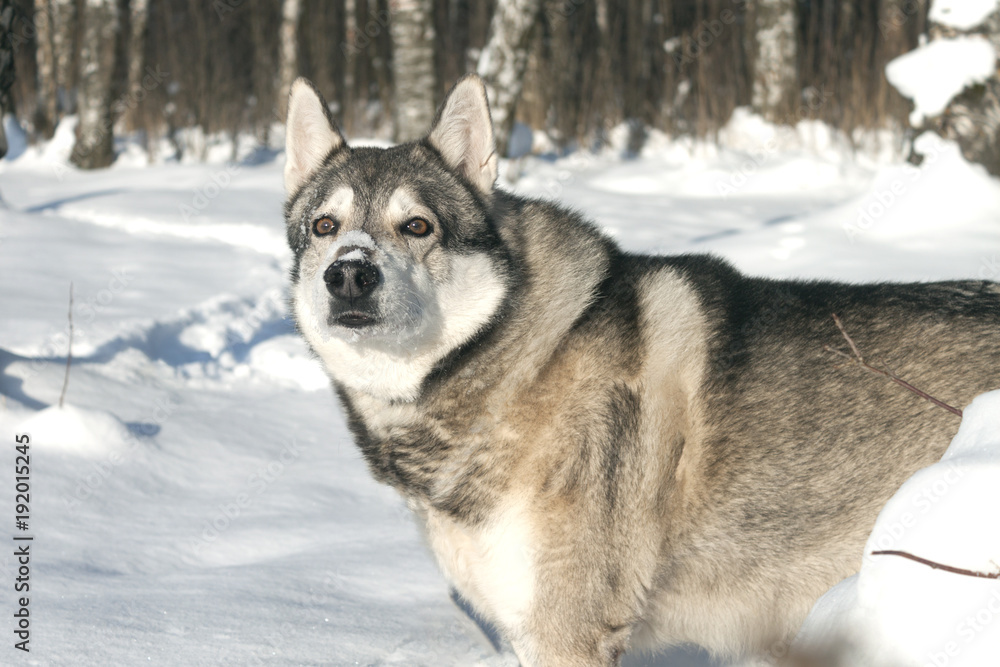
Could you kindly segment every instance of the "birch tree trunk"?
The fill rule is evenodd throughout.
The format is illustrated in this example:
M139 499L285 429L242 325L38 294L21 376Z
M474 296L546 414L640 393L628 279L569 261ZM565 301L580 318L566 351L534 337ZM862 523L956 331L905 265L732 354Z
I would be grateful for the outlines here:
M284 119L286 115L289 91L298 73L298 27L301 10L301 0L283 0L282 11L282 21L280 31L278 111L280 119Z
M508 142L513 127L516 108L521 92L531 38L541 10L541 0L498 0L490 27L490 37L480 56L476 70L485 82L490 102L498 153L502 156L506 155Z
M356 91L355 61L358 52L357 37L356 5L354 0L344 0L343 7L343 38L341 44L341 55L340 66L343 70L342 81L342 101L340 111L340 120L343 130L349 135L355 131L355 117L357 96Z
M145 63L145 47L148 17L148 0L130 0L130 30L128 48L128 77L125 116L126 127L131 131L135 131L141 124L138 119L138 109L139 103L142 98L141 92Z
M434 50L435 35L432 12L433 0L390 0L390 29L393 51L393 79L395 91L394 116L394 139L398 142L415 140L425 135L429 130L435 114L435 94L436 88Z
M797 87L797 45L795 0L756 0L752 3L754 20L754 44L752 103L755 110L769 120L779 122L786 121L796 105Z
M111 86L114 69L115 45L119 17L116 0L88 0L83 6L83 33L80 54L80 66L78 96L79 122L77 127L76 140L70 159L77 166L84 169L102 168L110 165L114 160L111 109Z
M76 3L72 0L49 0L52 11L52 35L58 110L60 116L76 112L76 97L74 93L76 69L75 62Z
M52 33L53 33L52 13L48 0L34 0L34 23L36 31L36 54L38 93L38 126L43 136L48 139L52 137L57 119L57 90Z

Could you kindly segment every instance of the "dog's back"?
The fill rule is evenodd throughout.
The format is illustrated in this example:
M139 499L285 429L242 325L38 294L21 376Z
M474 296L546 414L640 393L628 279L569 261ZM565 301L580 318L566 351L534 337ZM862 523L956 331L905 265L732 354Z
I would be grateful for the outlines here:
M836 314L864 358L952 405L965 406L975 395L1000 386L1000 292L994 283L966 281L928 284L850 285L820 282L785 282L743 277L719 260L692 256L661 260L671 268L670 277L692 285L703 310L709 340L704 377L695 398L697 415L679 467L687 481L686 509L668 535L661 577L665 584L656 600L657 620L648 624L654 636L668 641L687 640L725 648L767 648L789 636L820 593L859 568L863 547L881 506L914 471L939 459L960 424L958 417L852 361L854 353L832 317ZM745 629L743 647L738 633L719 633L722 627Z

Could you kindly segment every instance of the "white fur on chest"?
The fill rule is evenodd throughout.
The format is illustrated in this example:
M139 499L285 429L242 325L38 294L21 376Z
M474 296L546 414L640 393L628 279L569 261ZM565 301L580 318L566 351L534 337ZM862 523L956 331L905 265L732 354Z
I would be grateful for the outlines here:
M484 616L515 635L527 618L531 608L535 590L533 531L524 509L512 507L496 513L484 527L471 528L460 525L448 517L432 509L417 512L425 519L427 538L439 564L452 585Z

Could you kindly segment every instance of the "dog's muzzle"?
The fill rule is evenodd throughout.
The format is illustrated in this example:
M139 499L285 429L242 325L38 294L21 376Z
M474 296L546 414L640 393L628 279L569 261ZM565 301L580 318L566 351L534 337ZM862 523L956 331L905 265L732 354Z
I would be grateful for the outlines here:
M376 265L366 260L351 259L332 263L326 270L323 277L327 289L335 303L331 317L337 324L350 327L357 327L373 324L376 319L371 310L370 296L382 281L381 273Z

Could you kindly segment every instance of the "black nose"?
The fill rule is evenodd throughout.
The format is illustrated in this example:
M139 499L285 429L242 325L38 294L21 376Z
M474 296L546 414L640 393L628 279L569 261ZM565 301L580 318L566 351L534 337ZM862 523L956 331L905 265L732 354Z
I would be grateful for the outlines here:
M336 261L325 270L324 278L328 290L332 296L342 299L353 300L367 295L373 291L380 281L380 273L377 267L370 262L362 260Z

